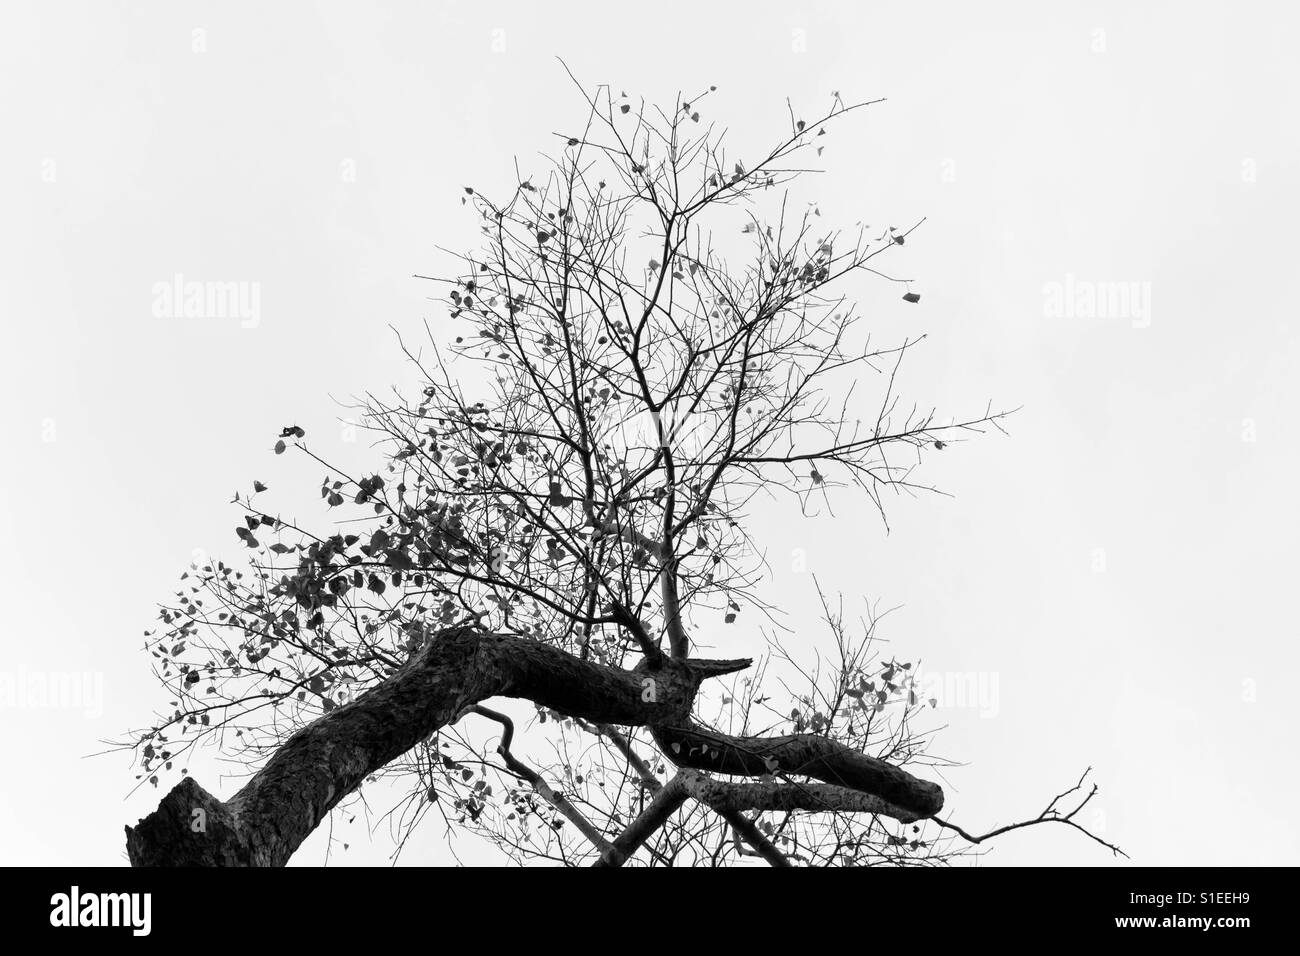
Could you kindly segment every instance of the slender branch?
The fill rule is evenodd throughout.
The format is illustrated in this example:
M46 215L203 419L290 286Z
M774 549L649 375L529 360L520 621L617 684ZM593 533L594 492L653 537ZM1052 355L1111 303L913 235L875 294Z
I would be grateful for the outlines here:
M1100 790L1096 783L1076 806L1067 813L1062 814L1057 808L1058 803L1080 790L1092 768L1088 767L1074 786L1054 797L1045 809L1035 818L1003 826L977 836L949 821L935 818L935 822L941 827L951 830L972 844L978 844L1012 831L1042 824L1064 824L1082 833L1090 839L1112 851L1113 854L1128 858L1128 854L1117 846L1105 840L1074 820L1074 818Z
M503 726L502 737L497 750L510 770L531 785L538 794L572 822L579 831L598 849L603 853L611 851L613 847L600 831L562 794L552 789L539 774L514 756L510 750L514 732L514 722L506 715L480 705L475 705L470 711L495 721Z

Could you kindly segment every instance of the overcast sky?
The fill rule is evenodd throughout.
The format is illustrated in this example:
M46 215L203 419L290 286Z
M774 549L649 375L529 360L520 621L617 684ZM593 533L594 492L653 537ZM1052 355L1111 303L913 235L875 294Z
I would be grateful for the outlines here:
M87 700L50 709L21 694L0 704L0 843L6 863L124 863L122 827L152 810L161 793L134 784L125 755L88 757L161 706L141 636L196 553L239 557L231 495L257 478L271 485L278 507L314 517L317 472L269 453L281 425L300 423L324 458L367 459L337 422L339 399L408 379L389 325L409 333L446 317L413 274L438 270L438 245L469 249L477 226L460 201L463 185L502 189L583 112L557 57L584 80L659 102L716 83L708 112L742 143L765 141L787 124L787 106L888 97L836 125L815 188L824 217L901 226L928 217L899 261L923 299L910 306L882 283L858 286L865 320L882 343L928 332L902 375L902 393L945 417L1022 406L999 434L931 455L924 475L949 494L889 503L890 534L864 502L809 521L782 507L756 515L774 572L770 592L797 633L810 629L815 587L900 607L881 629L903 657L982 689L985 700L947 701L937 751L968 764L944 774L951 817L972 831L1031 815L1090 765L1103 789L1087 822L1143 864L1295 862L1293 709L1286 686L1297 677L1297 336L1295 296L1300 15L1286 3L589 3L41 3L6 2L0 18L0 323L0 412L8 455L0 476L0 575L5 595L0 676L89 674ZM185 319L158 309L155 285L177 276L256 289L256 309L244 317ZM1105 850L1062 828L1010 835L985 862L1109 864ZM381 864L393 848L382 833L332 860ZM429 828L404 862L449 862L440 830ZM222 799L237 788L216 764L190 767ZM728 650L761 650L761 637L743 626L715 639ZM316 833L294 862L321 862L326 834Z

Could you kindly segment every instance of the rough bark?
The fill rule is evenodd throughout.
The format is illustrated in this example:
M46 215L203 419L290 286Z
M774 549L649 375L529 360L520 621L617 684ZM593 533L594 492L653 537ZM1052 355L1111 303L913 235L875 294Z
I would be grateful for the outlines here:
M680 774L683 787L687 795L718 811L824 811L884 814L906 824L921 819L918 815L891 804L875 795L825 783L738 783L718 780L691 770L683 770Z
M789 860L758 828L753 821L744 816L740 811L728 808L715 808L716 812L731 826L738 836L750 845L756 853L774 867L791 867ZM626 737L607 725L596 725L594 729L609 738L637 772L645 786L655 795L664 788L645 762L635 753ZM596 865L611 865L603 856Z
M682 726L659 726L652 728L656 742L679 767L752 777L780 773L805 776L879 797L887 805L900 809L914 819L932 816L943 808L943 791L938 785L917 778L896 766L849 748L826 737L810 734L795 734L776 736L737 736L725 734L688 723Z
M642 811L616 839L612 848L604 852L593 866L598 867L619 867L656 832L683 804L689 796L679 775L662 786Z
M943 804L939 788L872 758L826 750L823 738L721 738L730 744L717 767L679 745L705 733L690 723L691 706L702 679L745 668L749 661L685 661L663 658L628 671L586 661L535 641L459 628L441 632L384 683L297 731L229 802L221 802L187 778L163 798L158 810L126 830L128 855L133 865L282 866L335 805L376 771L479 702L495 696L523 698L568 715L603 724L649 726L666 741L665 752L682 766L753 776L772 772L762 758L748 759L746 747L777 757L783 769L871 793L909 813L928 816ZM716 750L720 735L711 735Z

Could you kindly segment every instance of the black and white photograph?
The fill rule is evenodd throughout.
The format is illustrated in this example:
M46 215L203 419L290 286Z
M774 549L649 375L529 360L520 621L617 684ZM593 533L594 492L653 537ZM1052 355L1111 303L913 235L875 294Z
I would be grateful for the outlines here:
M935 915L979 919L999 942L1049 932L1233 945L1269 923L1259 888L1297 861L1295 710L1285 685L1300 669L1297 626L1300 321L1292 287L1300 245L1300 9L1284 2L695 2L6 0L0 8L0 312L5 468L1 471L0 863L25 890L4 903L10 926L186 941L248 906L256 939L341 944L331 904L368 893L450 924L471 897L505 930L516 894L578 917L622 877L530 874L534 869L905 869L907 874L663 876L653 888L691 909L745 896L744 923L795 915L752 908L766 896L856 922L890 945L954 944L964 932ZM645 902L598 907L654 924Z

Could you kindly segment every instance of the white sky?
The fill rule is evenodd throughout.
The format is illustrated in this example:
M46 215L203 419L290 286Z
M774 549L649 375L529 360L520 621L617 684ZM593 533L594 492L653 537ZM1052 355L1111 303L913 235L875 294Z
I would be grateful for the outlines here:
M954 496L895 502L889 537L866 507L808 521L787 509L761 515L778 597L798 630L816 601L810 575L790 570L796 548L826 589L903 606L883 628L904 658L998 682L996 715L950 708L938 751L970 764L946 775L952 817L974 831L1031 814L1090 764L1103 789L1090 822L1144 864L1295 862L1293 709L1286 689L1298 670L1295 613L1298 442L1294 300L1286 293L1297 256L1297 13L1291 4L789 3L526 4L66 3L6 3L0 18L0 323L0 414L9 455L0 475L3 674L102 674L103 711L0 707L0 859L7 863L113 864L124 860L122 830L156 805L156 791L123 799L133 779L123 755L84 758L160 706L140 639L196 548L237 559L231 493L261 478L286 510L313 517L316 473L268 452L278 427L296 421L325 458L357 457L334 421L337 399L406 379L388 324L409 332L444 316L412 274L438 269L436 246L470 247L476 223L460 206L461 186L502 187L581 112L556 55L584 79L660 100L717 83L708 112L744 142L763 141L786 123L785 98L810 111L837 89L848 99L889 98L833 130L817 190L826 217L903 225L929 217L899 262L924 298L914 307L880 284L860 286L866 319L882 343L927 331L903 378L904 393L949 415L1023 404L1006 437L994 436L931 456L925 475ZM260 282L261 321L156 319L150 289L179 272L192 279ZM1149 283L1150 317L1052 316L1043 287L1086 283ZM1062 828L1011 835L987 863L1109 863L1106 852ZM762 649L745 617L717 642L729 649ZM381 863L390 848L382 837L334 860ZM449 860L434 828L408 861ZM211 766L190 767L221 798L236 789ZM325 843L318 833L298 861L319 862Z

